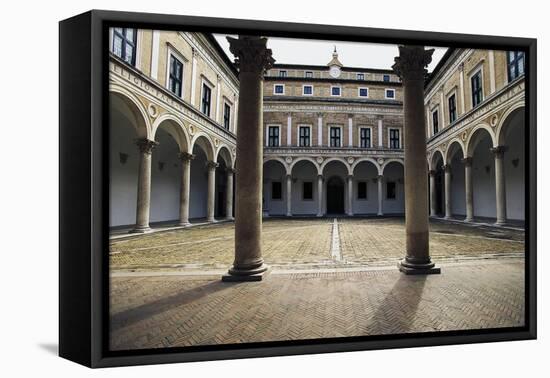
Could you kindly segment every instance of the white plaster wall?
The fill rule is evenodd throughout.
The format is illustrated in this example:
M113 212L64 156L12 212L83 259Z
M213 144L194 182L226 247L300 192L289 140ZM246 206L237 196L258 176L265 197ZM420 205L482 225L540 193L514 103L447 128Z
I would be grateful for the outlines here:
M356 166L354 172L353 195L353 212L355 215L368 214L377 214L378 210L378 184L376 181L378 174L377 168L371 163L367 162L363 162ZM367 199L358 199L358 182L363 181L367 182Z
M311 162L301 161L294 166L292 170L292 215L316 215L318 207L317 170ZM313 200L303 200L303 182L312 182L313 194Z
M385 168L383 173L384 177L383 196L383 210L384 214L404 214L405 210L404 205L404 173L403 166L398 163L389 163ZM386 184L391 181L396 182L396 199L390 200L386 198Z
M264 205L270 215L286 215L286 200L287 196L286 189L286 173L284 168L280 163L272 162L267 162L264 166L264 180L263 191ZM271 200L272 181L277 181L281 182L282 188L282 196L281 200Z
M206 163L206 156L199 146L195 146L193 153L195 156L191 163L190 192L190 202L189 215L191 219L196 218L205 218L206 214L208 182Z
M151 176L151 194L150 217L150 222L178 221L179 216L180 188L180 163L178 157L179 149L176 142L168 133L159 128L155 139L159 144L153 151L152 157ZM163 164L162 170L159 164Z
M473 194L474 216L478 216L496 218L496 205L495 182L494 159L493 154L488 150L492 147L488 136L483 138L475 148L473 156L472 174L473 184Z
M516 125L510 125L509 133L506 135L505 142L509 149L504 153L504 162L507 209L507 218L513 220L525 220L525 176L524 172L525 168L525 142L523 121Z
M451 201L452 207L451 207L453 215L466 215L465 192L465 176L464 165L461 161L462 157L455 153L451 161L451 170L452 174L451 185Z
M110 180L110 209L109 213L110 227L135 224L136 219L137 189L139 161L138 147L135 145L134 141L137 136L133 128L127 120L114 111L110 123L110 170L109 174ZM120 162L120 152L129 155L125 164Z

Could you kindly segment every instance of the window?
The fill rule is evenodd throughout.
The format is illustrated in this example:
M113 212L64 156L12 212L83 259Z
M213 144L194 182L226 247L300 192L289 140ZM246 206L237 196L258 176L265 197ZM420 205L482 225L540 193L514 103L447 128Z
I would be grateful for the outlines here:
M132 28L113 28L113 53L127 63L135 67L136 61L136 52L137 30Z
M224 104L223 121L223 125L225 129L229 130L230 128L231 109L231 107L229 104L225 103Z
M361 128L360 131L360 147L363 148L370 148L371 146L371 129L369 128Z
M274 200L281 200L282 198L282 183L279 181L273 181L271 187L271 199Z
M311 71L305 71L305 77L308 78L313 78L313 72Z
M330 146L333 147L341 147L341 131L340 127L330 127Z
M312 200L313 198L313 183L311 182L303 182L303 195L302 199L305 200Z
M389 82L390 80L390 75L386 74L384 75L383 76L383 81L385 82Z
M390 148L393 149L399 149L400 147L400 135L399 129L391 129L389 130L390 136Z
M313 95L313 86L309 85L304 85L303 88L303 95Z
M361 199L366 200L367 198L367 182L365 181L360 181L359 183L358 181L357 194L357 199Z
M279 127L277 126L269 126L268 129L268 146L271 147L278 147L279 145Z
M365 80L365 76L364 73L357 73L357 80Z
M386 199L396 199L396 183L394 182L387 182L386 185Z
M334 96L341 96L341 88L339 87L331 87L331 95Z
M472 97L472 106L475 107L481 103L483 94L482 93L482 76L481 70L480 70L471 77Z
M393 89L386 89L385 91L385 95L386 99L394 99L395 97L395 90Z
M182 62L172 55L170 55L170 59L169 82L169 90L173 93L177 95L178 97L182 97L182 82L183 66Z
M436 110L432 112L432 121L433 133L434 135L438 133L439 131L439 122L438 111Z
M520 51L508 51L507 54L508 76L508 81L512 81L524 74L524 64L525 66L524 52Z
M310 147L310 130L311 130L309 126L300 126L299 129L299 146L302 147Z
M449 114L449 119L451 125L454 121L455 121L457 117L456 102L456 98L455 93L448 98Z
M368 97L368 88L360 88L359 87L358 92L359 97Z
M274 85L274 94L279 95L285 94L284 93L284 85L282 84L278 84Z
M280 70L279 73L279 77L287 77L287 71L285 70Z
M211 88L205 83L203 83L202 99L201 104L201 109L204 115L210 116L211 102Z

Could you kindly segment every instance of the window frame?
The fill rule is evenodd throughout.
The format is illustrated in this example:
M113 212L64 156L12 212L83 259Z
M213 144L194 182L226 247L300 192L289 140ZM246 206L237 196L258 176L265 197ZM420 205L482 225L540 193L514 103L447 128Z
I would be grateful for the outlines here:
M395 89L391 88L385 88L384 92L385 94L385 99L394 100L396 99L396 93ZM388 97L388 91L394 92L393 93L393 97Z
M223 102L222 123L224 129L229 130L231 129L232 114L233 110L233 105L228 100L224 98ZM225 124L226 122L226 107L230 108L229 109L229 116L227 122L227 128Z
M266 127L266 141L265 143L266 147L277 148L281 146L281 125L275 124L267 124ZM274 128L278 129L277 135L278 134L277 142L277 146L271 146L270 143L270 128Z
M358 87L358 97L361 98L369 98L369 92L370 92L368 87ZM366 96L362 96L361 94L361 90L365 90L367 91L367 95Z
M283 70L279 69L278 73L278 77L283 78L287 78L288 76L288 72L287 70Z
M389 74L383 74L383 76L382 81L385 82L391 82L391 75ZM387 81L386 79L387 77Z
M140 70L139 58L138 58L140 50L139 49L139 43L140 29L136 28L128 28L110 27L110 52L118 58L127 64ZM125 33L126 29L132 29L136 32L134 34L135 38L134 43L134 52L132 62L129 62L122 56L117 55L114 51L114 43L115 35L120 35L120 33L116 32L116 29L121 29L123 30L122 34L121 55L125 55L125 45L127 41Z
M449 120L449 125L453 124L458 118L458 111L456 91L452 91L447 97L448 112ZM454 107L455 108L451 107L451 98L454 98L453 103Z
M365 79L365 74L363 73L356 73L356 80L364 81Z
M313 96L314 90L314 86L310 84L304 84L302 87L302 95L305 96ZM311 92L310 94L306 94L305 92L305 88L307 87L311 87Z
M361 180L357 181L357 191L356 200L361 201L368 201L368 181L366 180ZM365 185L365 194L364 198L363 198L359 196L360 192L359 188L361 183Z
M200 105L200 109L201 113L205 115L211 119L212 105L213 89L216 87L211 83L203 76L201 78L201 86ZM208 88L210 93L208 107L208 113L204 113L204 90L206 86Z
M314 195L314 190L313 181L302 181L302 186L301 184L302 190L302 197L301 195L302 201L314 201L315 196ZM311 186L311 198L305 198L305 185L308 184Z
M360 126L359 129L359 148L372 148L373 144L373 138L372 127L362 126ZM365 147L362 146L362 131L364 130L368 130L369 138L368 137L369 145Z
M470 76L470 87L471 93L472 109L475 108L481 104L484 100L484 90L483 79L484 81L483 72L483 65L478 66L480 67L475 68L472 72ZM480 97L479 102L475 103L474 102L475 94L474 90L473 79L478 76L479 76L479 81L480 85L479 90Z
M331 90L330 91L331 97L342 97L342 87L340 86L331 86ZM339 94L337 95L333 94L333 89L334 89L337 88L339 89Z
M313 71L306 71L308 70L304 71L304 77L307 78L313 78Z
M311 147L312 145L312 125L304 124L298 124L297 127L298 143L298 147ZM308 129L308 145L303 145L301 144L302 140L301 131L303 129Z
M431 110L432 135L436 135L441 131L439 119L439 107L436 107ZM437 127L437 131L436 129Z
M286 90L285 85L286 84L282 84L278 83L280 84L274 84L273 87L273 95L285 95ZM279 86L281 86L283 90L282 93L278 93L277 94L276 89Z
M341 148L343 145L343 126L339 125L328 125L327 130L328 128L327 133L328 147L335 148ZM334 127L334 129L339 129L339 146L333 146L332 143L331 131Z
M278 181L271 181L270 194L270 200L273 201L283 201L283 187L282 182L277 180ZM279 184L279 194L280 194L279 198L274 198L273 193L273 184L277 184L275 183Z
M401 134L401 129L399 128L395 128L395 127L393 128L388 128L388 148L391 149L402 149ZM398 134L398 147L396 148L391 146L392 142L391 135L393 130L396 130Z
M385 186L385 200L393 201L397 200L397 182L395 181L386 181ZM395 197L391 198L388 196L388 192L389 184L393 184L394 188L394 196Z
M510 51L506 51L507 73L508 83L509 83L523 76L525 76L525 53L524 51L516 50L512 50ZM523 69L521 74L519 74L519 66L518 62L519 58L518 57L520 53L522 55L521 59L523 60ZM512 78L511 75L511 67L513 63L516 70L516 76ZM512 62L510 59L510 53L514 53L514 59Z
M168 60L166 76L165 86L170 92L178 97L183 99L185 95L184 87L185 79L185 75L184 75L187 59L183 56L168 46ZM172 91L170 87L171 68L171 64L172 58L180 62L182 66L181 71L181 94L179 95Z

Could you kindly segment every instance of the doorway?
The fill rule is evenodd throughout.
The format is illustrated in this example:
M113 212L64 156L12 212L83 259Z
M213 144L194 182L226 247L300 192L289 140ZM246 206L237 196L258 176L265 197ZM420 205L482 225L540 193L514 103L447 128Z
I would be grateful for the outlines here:
M344 183L342 179L337 176L333 176L328 180L327 185L327 214L344 214L344 204L345 200L344 195L345 194L344 187Z

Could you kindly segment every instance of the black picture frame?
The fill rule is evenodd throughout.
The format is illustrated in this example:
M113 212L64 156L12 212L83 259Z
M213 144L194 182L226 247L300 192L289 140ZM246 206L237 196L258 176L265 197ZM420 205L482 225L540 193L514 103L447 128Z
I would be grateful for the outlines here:
M413 31L200 17L93 10L59 22L59 125L60 129L59 150L59 204L59 356L90 367L101 367L288 355L502 341L535 339L537 334L536 299L536 78L537 53L536 39ZM228 34L264 34L276 37L292 37L401 44L522 50L526 57L526 152L528 159L526 170L526 226L525 317L526 323L524 327L398 335L389 335L249 344L109 352L107 348L108 334L108 259L105 254L108 238L108 136L106 132L108 100L108 55L107 51L108 28L114 24L163 30L175 30L221 32Z

